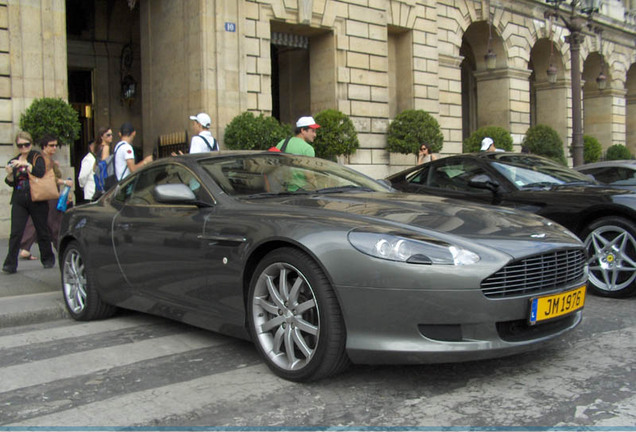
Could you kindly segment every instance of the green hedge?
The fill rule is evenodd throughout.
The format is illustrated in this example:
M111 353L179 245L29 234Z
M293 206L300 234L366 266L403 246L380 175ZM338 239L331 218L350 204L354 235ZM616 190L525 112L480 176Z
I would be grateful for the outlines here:
M489 137L493 139L496 148L508 151L513 151L513 140L511 134L504 128L496 126L484 126L486 127L479 128L463 141L463 152L466 153L479 152L481 147L481 142L485 137Z
M546 125L536 125L529 128L527 131L523 141L523 146L531 153L544 156L564 165L567 165L563 148L563 143L556 130Z
M320 125L315 139L312 145L314 147L317 157L334 160L340 155L352 155L359 147L359 143L354 125L348 116L337 110L331 109L320 111L315 117L316 123Z
M633 156L627 147L620 144L616 144L609 147L606 152L605 160L626 160L633 159Z
M429 144L432 153L439 153L443 147L443 136L438 121L431 115L427 112L422 110L405 110L396 116L396 118L389 124L387 139L387 150L394 153L411 154L417 155L420 147L424 143Z
M290 125L281 125L276 118L261 114L257 117L251 112L245 112L232 119L225 129L224 140L224 144L228 149L239 150L266 150L293 133Z
M602 146L596 138L588 135L584 135L583 138L584 149L584 153L583 157L586 164L596 162L600 160L602 155Z
M78 139L81 128L77 111L72 106L62 99L50 98L35 99L20 118L19 125L21 129L30 133L36 144L44 135L49 134L57 137L59 145L71 145Z

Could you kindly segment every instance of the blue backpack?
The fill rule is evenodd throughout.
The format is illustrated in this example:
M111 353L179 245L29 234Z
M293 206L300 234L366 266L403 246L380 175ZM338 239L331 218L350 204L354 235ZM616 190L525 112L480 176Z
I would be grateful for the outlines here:
M94 175L95 187L95 194L93 199L96 199L103 194L115 186L118 182L115 169L115 159L116 153L121 146L119 144L115 149L114 153L103 160L97 162ZM128 167L126 165L125 173Z

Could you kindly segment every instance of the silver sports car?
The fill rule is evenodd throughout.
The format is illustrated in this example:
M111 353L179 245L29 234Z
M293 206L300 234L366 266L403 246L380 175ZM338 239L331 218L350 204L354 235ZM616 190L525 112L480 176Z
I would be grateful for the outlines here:
M526 351L566 333L581 321L587 277L584 245L564 227L538 216L514 210L469 204L444 198L402 194L353 170L322 159L269 152L221 152L160 159L128 177L97 202L71 209L64 216L59 245L65 303L76 320L91 320L111 316L118 307L155 314L222 333L252 340L268 366L279 376L296 382L320 379L341 371L351 363L420 363L449 362L490 358Z

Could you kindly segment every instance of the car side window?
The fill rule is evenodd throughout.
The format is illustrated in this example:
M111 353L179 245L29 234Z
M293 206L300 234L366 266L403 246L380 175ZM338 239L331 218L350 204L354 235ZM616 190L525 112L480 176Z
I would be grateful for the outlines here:
M429 173L428 185L432 187L461 191L474 191L474 188L469 185L470 180L475 176L479 174L485 174L485 172L478 164L471 160L463 159L449 159L442 161L434 166Z
M184 184L191 189L199 200L205 200L206 194L198 178L190 171L184 167L176 164L168 164L146 169L138 175L132 193L127 202L132 205L149 205L160 204L154 199L153 190L156 185L167 184Z
M428 180L429 172L432 168L429 166L427 166L422 169L410 174L406 179L408 183L420 185L426 185Z

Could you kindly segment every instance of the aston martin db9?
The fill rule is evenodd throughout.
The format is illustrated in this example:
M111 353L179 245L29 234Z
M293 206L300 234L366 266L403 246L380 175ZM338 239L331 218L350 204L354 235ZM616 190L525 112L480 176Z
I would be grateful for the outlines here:
M355 171L325 160L270 152L217 152L161 159L130 175L96 202L71 209L64 216L59 245L63 293L69 313L77 320L105 319L120 307L159 315L221 333L252 340L267 366L280 377L296 381L317 380L340 372L350 364L450 362L490 358L527 351L568 332L580 322L586 294L587 271L584 246L572 233L554 222L526 212L463 203L442 198L402 194Z
M600 184L590 177L545 158L529 154L489 152L477 154L465 154L444 158L403 171L387 178L394 188L404 192L440 196L478 203L497 205L529 211L551 219L564 226L579 236L584 242L588 253L590 288L595 294L610 297L627 297L636 293L636 192Z

